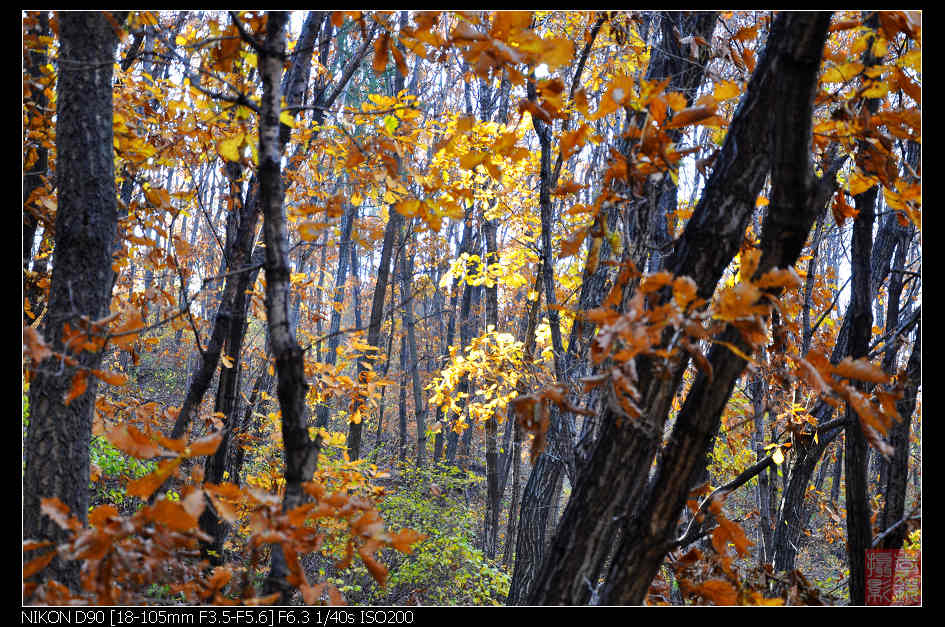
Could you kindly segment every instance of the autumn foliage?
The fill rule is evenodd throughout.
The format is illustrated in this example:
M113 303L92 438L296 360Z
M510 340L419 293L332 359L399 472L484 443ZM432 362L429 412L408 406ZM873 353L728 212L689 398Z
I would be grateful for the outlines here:
M23 479L24 485L23 600L34 605L420 603L812 605L867 602L861 567L867 548L921 547L921 13L913 12L344 11L280 12L153 12L23 13ZM111 122L111 137L78 133L72 110ZM96 67L81 54L111 54Z

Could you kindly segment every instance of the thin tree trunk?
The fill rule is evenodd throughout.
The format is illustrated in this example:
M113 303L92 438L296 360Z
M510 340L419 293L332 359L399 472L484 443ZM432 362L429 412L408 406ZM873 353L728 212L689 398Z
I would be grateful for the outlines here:
M308 388L304 371L304 354L296 339L290 316L290 272L288 258L288 235L283 200L281 173L282 145L279 139L280 128L282 56L285 49L285 25L289 16L283 12L269 12L264 47L259 50L259 65L263 83L263 92L259 121L259 199L264 218L267 329L275 361L285 459L285 490L283 498L283 511L291 510L303 502L302 482L311 480L317 466L320 438L310 439L306 422L305 399ZM287 604L291 588L286 580L289 570L280 544L272 546L271 568L265 584L266 593L281 592L281 603Z
M400 233L405 218L395 210L390 212L384 235L374 294L366 339L367 345L378 346L385 297L391 269L391 259L396 236ZM350 422L347 443L349 457L352 461L360 459L363 422L360 420ZM368 376L369 355L363 354L359 357L357 367L359 383L364 383L363 379ZM405 81L402 73L396 72L394 80L394 94L404 89ZM401 28L406 27L407 12L401 12L400 21ZM355 408L359 405L361 399L355 399Z
M417 433L417 466L421 467L424 463L426 443L425 420L427 409L423 403L423 391L419 373L419 359L415 326L415 320L413 304L413 295L410 290L411 280L413 273L413 259L408 260L404 250L400 256L400 288L403 305L402 317L404 326L406 330L406 345L409 350L407 365L411 378Z

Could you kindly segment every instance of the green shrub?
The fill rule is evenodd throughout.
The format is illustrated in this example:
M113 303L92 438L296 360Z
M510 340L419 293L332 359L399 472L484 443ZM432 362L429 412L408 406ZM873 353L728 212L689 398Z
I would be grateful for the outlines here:
M409 555L390 554L388 563L390 570L387 587L387 601L404 600L413 593L422 603L441 605L502 605L508 593L510 576L499 564L489 560L475 544L482 521L481 512L468 505L461 493L472 485L484 481L480 476L451 467L417 469L409 465L400 469L402 481L381 503L380 510L390 530L407 527L426 535L426 539L418 543Z

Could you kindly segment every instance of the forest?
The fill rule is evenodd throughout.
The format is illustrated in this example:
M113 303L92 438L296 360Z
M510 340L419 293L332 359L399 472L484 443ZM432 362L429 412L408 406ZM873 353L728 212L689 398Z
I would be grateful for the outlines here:
M922 368L921 12L914 11L164 11L22 11L22 603L26 605L222 606L863 605L921 604ZM897 574L875 579L886 557Z

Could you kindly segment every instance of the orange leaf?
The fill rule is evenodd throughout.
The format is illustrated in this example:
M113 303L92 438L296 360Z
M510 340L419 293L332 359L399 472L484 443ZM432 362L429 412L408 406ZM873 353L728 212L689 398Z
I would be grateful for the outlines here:
M587 124L583 123L576 131L566 131L562 133L560 141L562 158L566 160L573 154L581 149L586 142L591 129Z
M640 283L640 291L644 293L655 291L673 282L673 275L670 273L664 270L645 276Z
M670 122L666 124L665 128L670 129L679 128L703 122L715 115L716 107L714 104L710 106L705 105L686 108L674 115Z
M70 389L64 397L64 401L65 405L69 405L74 399L82 395L86 391L87 387L88 371L84 370L79 370L74 376L71 383Z
M689 277L684 276L675 278L673 285L674 298L679 308L683 308L696 298L697 287L696 283Z
M28 326L24 326L23 331L23 338L24 352L28 353L33 363L38 363L45 359L53 354L46 344L40 333L35 329Z
M737 593L734 587L726 581L721 579L711 579L701 584L698 588L699 594L716 605L735 605L737 600Z
M397 68L402 76L406 76L408 72L408 68L403 54L396 46L389 48L392 54Z
M842 377L866 381L879 384L888 382L890 378L881 368L865 359L858 359L854 360L849 357L846 357L834 367L834 374Z
M575 255L579 251L581 246L583 243L589 228L585 228L574 231L570 237L561 240L560 245L560 251L559 258L564 258Z
M129 351L134 345L140 331L146 326L141 316L140 311L130 311L128 321L112 330L112 342L118 347Z
M766 273L755 283L758 287L765 288L777 287L791 289L795 289L801 287L801 282L799 277L793 268L781 269L776 268Z
M70 508L59 499L55 497L43 498L41 501L41 512L51 518L61 529L76 531L82 527L81 523L75 516L69 516Z
M460 157L460 164L464 169L473 170L478 165L482 163L490 156L489 153L481 151L471 151Z
M111 385L122 386L126 384L128 380L127 376L121 373L99 370L93 370L92 373L98 378Z
M157 445L152 438L138 430L134 425L127 425L106 432L105 437L114 447L127 454L139 459L151 459L166 453L163 448Z
M386 69L388 61L389 37L385 32L375 41L374 48L375 52L372 63L372 67L376 74L381 75Z
M424 534L419 533L411 529L403 528L395 534L392 534L390 543L392 547L401 552L408 554L412 552L412 545L422 541L428 537Z
M378 547L378 541L371 539L359 548L358 552L367 568L379 585L385 586L388 570L386 566L374 557L374 553Z
M104 504L94 508L89 514L89 524L95 527L103 527L109 518L116 518L119 516L119 512L115 506L110 504Z
M150 498L151 494L160 487L169 476L173 473L183 460L182 456L176 458L165 460L160 463L157 470L147 475L129 483L126 489L127 494L145 499Z
M34 575L46 567L49 563L57 554L54 550L31 560L23 566L23 578L25 579Z
M151 520L162 523L172 529L178 531L189 531L198 527L198 519L190 513L179 503L165 498L160 500L152 506L149 510Z
M458 135L466 133L473 128L476 118L473 116L462 116L457 118L455 134Z
M223 431L220 430L203 437L190 443L189 447L189 453L184 456L191 457L206 456L214 454L219 446L223 436Z
M238 501L242 493L237 485L230 483L217 484L204 484L204 491L211 500L216 511L226 521L232 523L238 519L238 514L232 503Z

